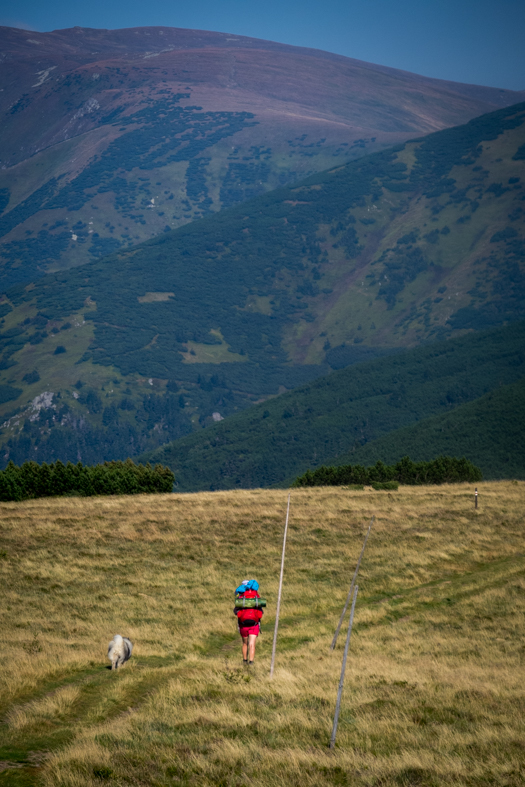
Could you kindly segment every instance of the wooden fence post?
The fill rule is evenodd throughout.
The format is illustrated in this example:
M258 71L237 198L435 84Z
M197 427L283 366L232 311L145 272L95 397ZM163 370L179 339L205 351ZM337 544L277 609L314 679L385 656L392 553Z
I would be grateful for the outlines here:
M475 509L479 508L478 507L478 491L476 487L475 489Z
M270 678L272 678L274 669L275 658L278 627L282 589L285 554L285 550L289 517L290 503L290 492L288 498L286 521L283 541L282 556L279 586L274 633L271 663L270 674Z
M330 741L330 748L334 749L337 730L342 694L344 682L347 658L353 623L354 613L358 589L356 585L353 597L349 625L345 646L342 664L341 673L336 704L332 733Z
M371 520L356 567L351 584L343 610L341 614L340 619L333 638L331 646L332 651L335 648L337 640L344 618L352 597L352 594L357 577L361 561L363 556L370 531L375 518L375 514Z

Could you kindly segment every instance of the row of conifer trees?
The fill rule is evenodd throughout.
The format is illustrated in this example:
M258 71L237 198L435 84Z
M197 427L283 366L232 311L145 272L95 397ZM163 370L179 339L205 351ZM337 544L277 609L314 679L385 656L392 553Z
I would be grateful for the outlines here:
M65 465L59 461L49 464L41 464L31 461L26 462L19 467L11 461L0 474L0 501L16 501L42 497L72 495L84 496L157 493L168 493L172 491L174 480L174 474L169 468L158 464L153 467L149 464L139 466L129 459L124 462L120 461L107 462L93 466L85 466L81 463Z
M360 465L328 466L322 466L313 471L308 470L305 474L296 479L292 486L368 485L396 481L402 484L411 485L419 485L466 482L476 482L482 480L482 474L480 469L467 459L443 456L427 462L414 462L406 455L394 465L389 466L379 461L373 466L365 467Z

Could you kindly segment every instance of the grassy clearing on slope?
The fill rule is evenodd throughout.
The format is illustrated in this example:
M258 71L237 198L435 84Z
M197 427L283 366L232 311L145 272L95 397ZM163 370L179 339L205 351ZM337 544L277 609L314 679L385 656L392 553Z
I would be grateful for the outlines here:
M276 671L272 682L268 677L286 498L281 489L104 499L52 499L0 505L3 535L0 565L5 602L2 606L2 736L0 784L87 785L101 784L186 785L522 785L525 764L522 679L525 596L523 518L525 482L480 483L480 508L474 512L471 487L402 488L396 493L319 488L293 491ZM377 515L360 571L360 588L336 749L328 749L343 643L332 653L329 646L371 514ZM243 671L232 608L232 590L245 576L257 576L268 603L254 671ZM106 644L117 631L136 642L132 660L116 674L106 669Z

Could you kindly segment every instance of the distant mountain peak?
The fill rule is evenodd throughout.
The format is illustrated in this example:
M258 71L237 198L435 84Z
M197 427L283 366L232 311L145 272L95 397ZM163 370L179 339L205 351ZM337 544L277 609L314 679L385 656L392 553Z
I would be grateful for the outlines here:
M0 193L8 196L9 221L3 224L0 247L14 263L10 281L30 280L52 268L76 265L115 248L143 240L269 190L407 139L461 123L481 113L517 102L522 97L515 92L432 79L322 51L224 33L163 27L104 30L77 27L43 34L4 27L0 29L2 91L0 95ZM85 224L96 242L84 243L73 225Z

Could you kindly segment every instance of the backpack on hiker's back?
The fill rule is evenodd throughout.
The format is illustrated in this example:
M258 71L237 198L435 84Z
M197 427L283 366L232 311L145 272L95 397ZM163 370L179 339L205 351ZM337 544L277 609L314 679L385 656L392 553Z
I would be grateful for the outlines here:
M235 589L235 605L234 612L237 616L238 622L240 627L248 627L256 625L259 623L263 615L262 607L266 607L266 600L261 598L257 592L259 586L256 580L245 580Z

